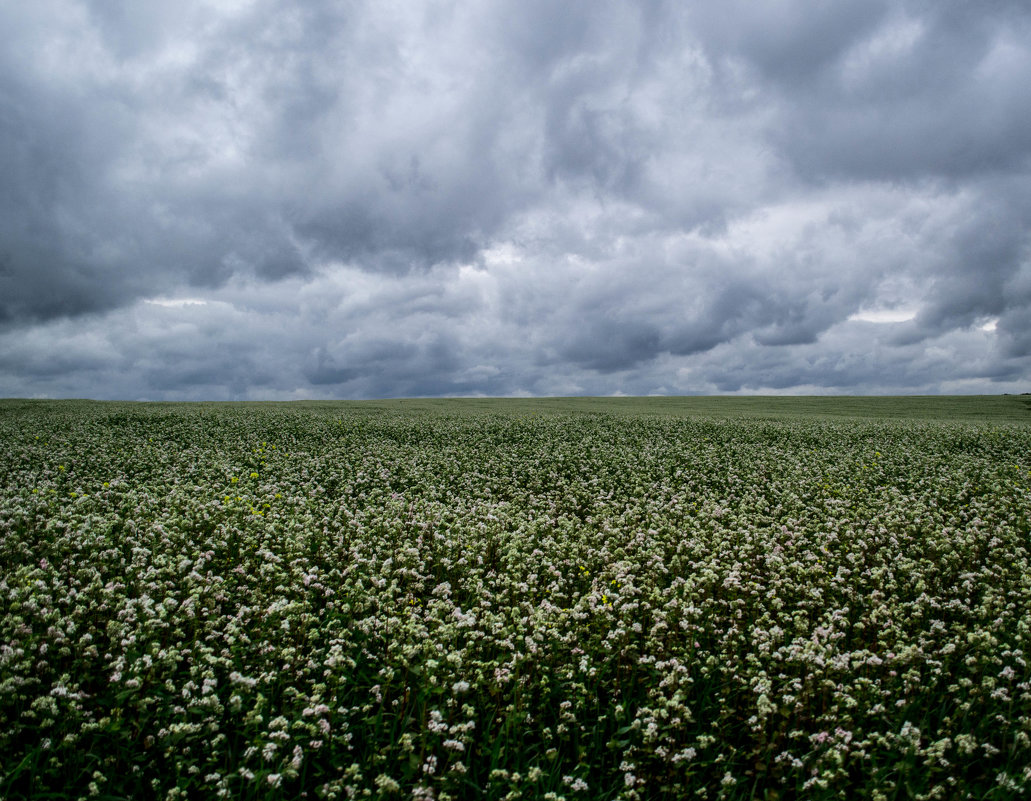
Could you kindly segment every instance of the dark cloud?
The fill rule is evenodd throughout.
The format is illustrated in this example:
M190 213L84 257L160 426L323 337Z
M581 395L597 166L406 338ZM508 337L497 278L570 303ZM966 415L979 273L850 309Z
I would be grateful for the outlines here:
M661 343L659 331L652 325L634 320L625 321L611 320L598 316L586 320L573 334L569 342L562 347L560 354L562 360L596 371L607 373L635 366L654 358L660 350Z
M786 0L757 4L742 0L697 5L692 12L692 21L714 63L725 65L727 61L742 60L751 66L758 80L785 86L791 92L809 88L855 44L864 40L885 16L890 4L876 0L849 0L841 2Z
M442 3L416 10L403 4L235 0L141 3L70 0L0 8L0 289L0 394L187 398L756 391L1010 391L1028 380L1031 366L1031 12L1025 2L704 2Z
M1026 171L1031 164L1031 86L1025 78L1031 68L1031 11L1026 4L977 8L966 3L946 2L938 4L892 4L887 12L873 4L862 4L864 21L852 30L863 34L842 42L805 72L805 80L785 80L775 69L760 73L782 103L779 128L772 132L771 139L807 179L859 178L892 181L934 178L954 180L990 172ZM821 55L838 38L836 26L810 37Z

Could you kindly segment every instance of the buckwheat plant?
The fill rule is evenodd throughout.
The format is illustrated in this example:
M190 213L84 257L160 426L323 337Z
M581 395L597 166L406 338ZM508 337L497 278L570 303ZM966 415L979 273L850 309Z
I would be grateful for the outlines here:
M0 416L0 798L612 799L707 798L1006 799L1031 794L1031 490L1031 426L1017 422L668 416L663 414L528 412L524 405L405 413L396 405L160 405L6 402Z

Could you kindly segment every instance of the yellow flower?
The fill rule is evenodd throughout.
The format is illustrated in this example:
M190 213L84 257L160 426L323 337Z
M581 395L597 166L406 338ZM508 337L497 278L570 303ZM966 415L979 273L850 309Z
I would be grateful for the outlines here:
M258 478L259 474L256 472L251 472L250 474L250 478Z

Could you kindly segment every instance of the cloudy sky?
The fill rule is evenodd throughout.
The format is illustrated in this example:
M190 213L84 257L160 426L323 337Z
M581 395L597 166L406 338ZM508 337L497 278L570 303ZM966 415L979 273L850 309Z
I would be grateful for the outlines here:
M34 0L0 5L0 396L150 399L265 399L480 395L792 393L993 393L1031 391L1031 7L1026 0L708 0L697 2L574 0L369 0Z

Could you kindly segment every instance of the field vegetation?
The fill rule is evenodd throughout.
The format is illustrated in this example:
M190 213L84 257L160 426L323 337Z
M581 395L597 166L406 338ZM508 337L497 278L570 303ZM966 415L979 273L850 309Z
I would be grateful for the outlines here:
M4 798L202 798L595 799L720 798L1006 799L1031 794L1031 412L1019 397L959 399L585 399L276 404L148 404L0 401L0 796Z

